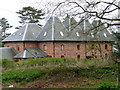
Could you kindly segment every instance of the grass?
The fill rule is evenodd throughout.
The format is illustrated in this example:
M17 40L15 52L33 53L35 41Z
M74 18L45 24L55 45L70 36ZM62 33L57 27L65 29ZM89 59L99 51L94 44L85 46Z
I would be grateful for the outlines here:
M67 84L68 85L72 85L76 87L104 87L104 85L105 84L99 84L107 81L108 83L106 84L105 85L110 86L109 84L111 83L108 82L114 83L117 83L116 78L118 73L117 72L117 64L116 64L113 62L102 62L94 60L76 60L72 59L56 58L38 58L36 59L29 59L18 62L14 62L6 60L3 60L3 66L2 79L2 83L6 83L10 82L19 83L15 86L17 87L24 86L29 83L33 82L36 83L36 80L41 80L43 79L42 83L62 82L66 81L70 81L71 79L78 78L87 78L92 81L93 80L99 80L101 81L97 83L86 81L82 81L85 83L81 83L75 82ZM59 88L63 86L61 86L53 86L53 88ZM13 65L9 65L10 62ZM117 84L113 85L115 86Z
M60 66L58 67L64 66L71 67L75 67L86 68L86 69L90 68L105 67L112 67L117 65L113 62L105 62L94 60L85 59L81 60L72 59L58 58L37 58L35 59L29 59L23 60L19 62L15 62L4 59L3 58L2 63L3 69L21 69L28 68L39 67L43 67L41 68L45 67L49 67L52 68L56 67Z

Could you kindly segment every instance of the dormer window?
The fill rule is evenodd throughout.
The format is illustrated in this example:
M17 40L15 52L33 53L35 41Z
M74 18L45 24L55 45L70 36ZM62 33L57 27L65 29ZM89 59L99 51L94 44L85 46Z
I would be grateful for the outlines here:
M80 36L78 32L76 32L76 35L79 37Z
M60 32L60 35L63 36L64 36L63 32Z

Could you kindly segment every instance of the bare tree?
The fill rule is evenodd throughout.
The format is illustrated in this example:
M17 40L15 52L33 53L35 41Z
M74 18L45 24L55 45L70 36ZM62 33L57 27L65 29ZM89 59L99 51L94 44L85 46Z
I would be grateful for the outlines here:
M93 0L93 1L84 0L84 2L78 0L76 1L67 0L67 1L62 2L57 5L57 6L53 11L53 12L60 7L60 9L62 5L66 6L68 5L72 5L69 8L69 13L70 11L72 12L72 16L76 16L83 17L86 19L92 19L90 20L94 19L94 20L96 19L104 21L104 23L105 23L107 27L115 26L119 26L120 25L119 21L120 23L120 18L118 16L118 10L120 10L120 6L118 5L118 1L116 0L107 1L105 0L102 1L98 0L100 1L95 0L97 1Z

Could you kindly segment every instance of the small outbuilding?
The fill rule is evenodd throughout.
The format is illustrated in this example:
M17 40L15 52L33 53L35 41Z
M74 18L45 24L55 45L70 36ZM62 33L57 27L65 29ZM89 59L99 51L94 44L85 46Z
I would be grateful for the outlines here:
M48 57L48 56L45 52L38 48L37 48L30 47L26 48L20 53L13 57L16 59L22 59L35 58Z
M11 47L0 47L0 59L8 59L12 61L16 61L15 60L13 57L19 53L13 48Z

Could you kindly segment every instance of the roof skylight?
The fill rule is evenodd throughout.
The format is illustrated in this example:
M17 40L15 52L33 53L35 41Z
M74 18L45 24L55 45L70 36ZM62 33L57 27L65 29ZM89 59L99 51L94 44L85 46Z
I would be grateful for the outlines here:
M21 36L22 34L23 33L18 34Z
M11 34L14 35L15 35L15 33Z
M79 37L80 36L78 32L76 32L76 35Z
M34 35L35 35L35 33L31 33Z
M44 32L44 36L48 35L47 34L47 32Z
M95 34L91 33L91 36L94 37L94 35Z
M104 37L107 37L106 33L104 33Z
M63 36L64 36L63 32L60 32L60 35Z

